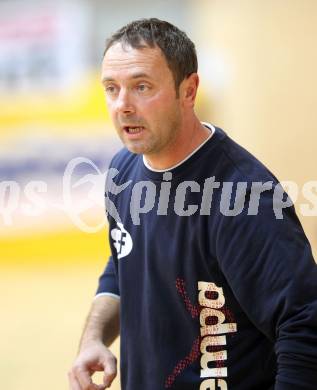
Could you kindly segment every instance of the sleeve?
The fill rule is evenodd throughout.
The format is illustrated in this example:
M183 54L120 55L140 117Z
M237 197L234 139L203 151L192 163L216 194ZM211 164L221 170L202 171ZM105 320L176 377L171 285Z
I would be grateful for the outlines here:
M216 229L216 249L219 265L241 307L258 329L274 342L278 365L275 386L275 390L317 389L317 267L312 256L310 245L304 233L293 207L283 209L283 219L277 219L273 211L273 204L272 193L262 193L258 215L248 215L246 209L239 215L230 217L221 215Z
M118 282L118 277L117 272L114 261L112 256L109 256L109 259L103 272L100 276L96 293L95 298L99 296L106 295L116 298L120 299L120 294ZM107 172L105 183L105 210L108 221L108 223L110 218L109 211L116 210L113 204L110 200L110 196L113 192L112 188L113 184L112 178L116 175L117 171L116 169L114 173L111 169L112 169L112 163L115 157L113 157L110 163L109 168Z
M114 262L112 256L110 256L107 264L104 271L99 278L98 288L97 289L95 297L102 296L100 295L105 295L112 296L112 297L120 299L120 295L118 283L117 274Z

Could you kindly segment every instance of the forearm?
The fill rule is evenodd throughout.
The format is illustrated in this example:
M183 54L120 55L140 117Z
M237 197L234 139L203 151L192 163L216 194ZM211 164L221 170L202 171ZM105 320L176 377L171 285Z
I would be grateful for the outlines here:
M92 341L102 341L108 348L118 335L119 333L119 300L109 296L100 296L93 301L91 309L88 315L80 343L80 349L88 343Z
M275 390L293 389L304 390L315 390L317 385L317 360L316 345L313 334L309 335L305 337L305 333L299 329L298 333L294 339L295 340L283 340L277 342L276 347L278 367L276 379ZM312 328L312 333L315 331Z

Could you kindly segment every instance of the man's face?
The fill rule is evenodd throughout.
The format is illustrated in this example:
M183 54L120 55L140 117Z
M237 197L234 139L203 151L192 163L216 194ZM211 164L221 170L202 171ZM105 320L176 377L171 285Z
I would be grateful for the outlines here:
M122 47L121 43L116 43L106 51L102 66L102 81L105 89L107 105L118 134L124 144L131 152L158 156L170 148L177 137L181 124L181 108L180 101L176 96L175 86L173 76L160 49L156 47L152 48L135 49L130 47Z

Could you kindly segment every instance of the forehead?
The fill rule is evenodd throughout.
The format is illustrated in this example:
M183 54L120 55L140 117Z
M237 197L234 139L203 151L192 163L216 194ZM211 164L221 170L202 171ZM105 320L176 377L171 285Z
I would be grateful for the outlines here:
M143 74L151 78L155 78L159 76L167 77L166 73L171 73L164 56L160 49L157 47L146 47L138 49L127 46L123 46L119 41L108 49L104 57L102 64L102 80L133 77L137 74Z

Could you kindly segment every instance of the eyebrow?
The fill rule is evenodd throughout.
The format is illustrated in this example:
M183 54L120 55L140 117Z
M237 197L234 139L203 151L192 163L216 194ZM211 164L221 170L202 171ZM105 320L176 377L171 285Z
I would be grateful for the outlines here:
M132 79L144 78L148 78L151 77L147 74L145 73L136 73L131 76ZM103 77L101 81L102 81L102 83L111 81L115 81L116 80L110 77Z

